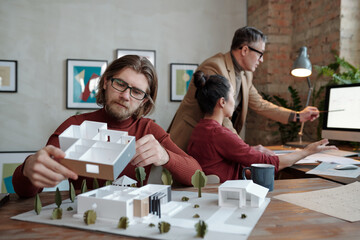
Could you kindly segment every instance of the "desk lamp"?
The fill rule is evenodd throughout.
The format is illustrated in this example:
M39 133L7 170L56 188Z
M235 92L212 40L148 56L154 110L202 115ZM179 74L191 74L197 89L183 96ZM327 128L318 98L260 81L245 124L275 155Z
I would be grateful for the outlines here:
M306 77L309 89L306 103L305 107L307 107L309 104L310 97L313 90L313 86L311 84L309 77L312 73L312 66L307 54L307 47L304 46L299 49L299 54L293 65L293 67L291 71L291 74L296 77ZM299 142L289 142L284 145L286 145L294 147L303 147L307 146L310 142L306 142L302 141L304 122L302 122L300 130L298 134L299 138Z

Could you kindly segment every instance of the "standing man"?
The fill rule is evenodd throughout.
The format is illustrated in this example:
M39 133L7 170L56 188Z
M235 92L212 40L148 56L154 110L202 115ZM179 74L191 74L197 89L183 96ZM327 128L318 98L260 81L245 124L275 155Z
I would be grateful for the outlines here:
M309 106L300 112L295 112L292 110L277 106L263 99L254 86L252 82L253 76L252 74L263 60L263 55L265 50L266 36L260 31L252 27L244 27L237 30L234 35L230 51L224 54L219 53L203 62L198 69L208 75L218 74L223 76L229 80L234 89L235 111L231 119L226 117L223 122L223 126L227 127L235 133L239 134L246 120L246 117L249 107L258 113L270 119L284 123L293 121L302 122L316 119L319 115L318 108ZM185 151L193 129L203 116L195 98L195 94L196 88L192 78L189 88L170 125L168 131L172 139L179 147Z
M55 186L64 179L70 178L74 185L75 189L80 189L82 178L74 172L60 164L57 160L65 157L65 153L59 148L59 135L71 125L79 125L86 120L107 123L108 129L127 131L130 136L136 136L136 154L120 175L126 175L131 178L135 179L135 167L144 167L147 174L146 184L152 164L162 166L170 171L177 182L187 185L191 185L191 178L197 169L202 169L196 160L189 156L174 144L167 133L152 120L144 117L153 110L157 94L158 82L156 73L152 64L145 58L133 55L127 55L112 62L101 77L96 98L98 104L104 108L93 112L72 116L60 125L50 137L46 146L33 155L26 158L25 162L16 169L13 176L13 184L15 192L21 197L31 197L42 191L42 188ZM87 185L91 187L92 179L87 177ZM101 180L98 184L103 185L105 181Z

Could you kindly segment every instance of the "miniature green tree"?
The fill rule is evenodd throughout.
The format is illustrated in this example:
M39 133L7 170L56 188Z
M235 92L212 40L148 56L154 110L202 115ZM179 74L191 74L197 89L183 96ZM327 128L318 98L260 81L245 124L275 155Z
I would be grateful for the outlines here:
M135 170L136 178L140 184L141 188L143 185L143 181L144 181L146 177L146 173L144 168L142 167L139 167L135 168Z
M85 224L89 225L91 224L95 224L97 217L96 212L93 210L88 210L85 212L84 213L83 217Z
M186 202L190 199L189 198L185 196L184 195L181 199L181 201Z
M199 214L195 214L194 216L193 214L193 218L200 218L200 215Z
M87 186L86 179L83 179L81 187L81 193L84 193L88 191L87 188Z
M163 221L158 223L158 228L161 234L164 233L170 232L169 231L171 227L170 223Z
M98 189L99 188L99 184L96 178L94 178L93 181L93 189Z
M172 185L173 181L171 173L167 169L163 168L162 172L161 179L164 185Z
M204 238L208 230L207 227L208 227L207 225L203 220L199 220L199 222L195 224L195 227L197 234L196 236L199 237Z
M117 227L123 229L127 229L129 225L129 221L128 217L121 217L120 219Z
M42 207L42 204L40 199L39 194L36 194L35 202L34 206L35 204L35 211L37 215L39 215L41 211Z
M62 217L62 208L60 208L62 201L61 195L58 187L56 188L55 199L55 203L57 206L58 207L54 209L52 213L52 217L53 221L55 219L61 219Z
M196 170L196 171L192 177L191 180L191 182L195 188L198 188L198 197L201 197L201 188L206 186L207 182L207 178L203 171L199 171L201 170Z
M72 202L76 201L75 200L76 195L74 187L72 182L70 182L69 189L70 187L69 192L69 197L71 201Z
M111 180L107 180L105 183L105 187L106 186L112 185L112 181Z

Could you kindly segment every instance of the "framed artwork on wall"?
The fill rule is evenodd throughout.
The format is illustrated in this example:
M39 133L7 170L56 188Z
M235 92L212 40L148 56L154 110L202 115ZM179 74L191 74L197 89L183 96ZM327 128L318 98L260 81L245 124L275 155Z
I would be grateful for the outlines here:
M142 57L146 57L153 65L155 68L156 66L156 54L155 50L144 50L126 49L117 49L116 52L117 59L125 55L137 55Z
M170 66L170 97L170 101L177 102L181 102L187 91L193 74L196 70L198 66L198 64L179 63L171 63Z
M67 70L66 93L66 109L97 109L101 107L96 104L96 99L95 97L97 90L98 83L102 74L103 74L107 67L108 62L105 60L91 60L71 59L67 59Z
M13 60L0 60L0 92L17 92L17 61Z

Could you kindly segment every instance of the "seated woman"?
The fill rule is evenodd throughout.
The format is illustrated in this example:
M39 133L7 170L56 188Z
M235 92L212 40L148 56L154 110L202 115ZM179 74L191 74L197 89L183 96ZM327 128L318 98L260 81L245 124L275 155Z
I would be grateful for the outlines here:
M234 90L229 82L225 77L218 75L205 76L201 71L197 71L194 75L194 82L197 90L195 95L201 110L204 114L204 119L203 117L193 130L187 149L188 154L197 159L206 175L214 174L220 177L220 183L229 180L233 180L241 178L242 168L247 167L254 163L264 163L274 165L276 172L286 167L292 166L297 161L307 156L324 150L333 149L338 149L334 146L326 146L329 140L325 139L308 145L305 149L284 155L277 156L273 155L268 155L256 150L248 145L237 135L227 128L222 126L224 118L232 116L234 109Z

